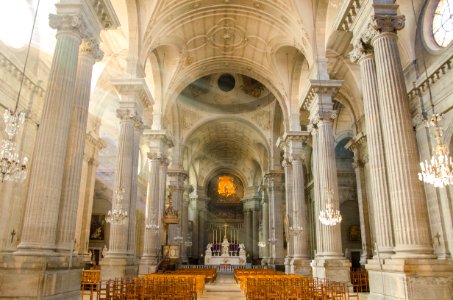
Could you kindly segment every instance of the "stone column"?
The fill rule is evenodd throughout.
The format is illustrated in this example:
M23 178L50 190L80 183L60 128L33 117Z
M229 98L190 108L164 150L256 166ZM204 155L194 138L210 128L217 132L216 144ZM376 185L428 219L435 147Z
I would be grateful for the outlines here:
M269 208L270 214L270 238L275 240L274 244L271 245L272 264L277 265L282 265L284 262L283 233L282 208L282 197L283 199L282 190L282 179L283 171L279 170L274 170L266 174L268 180L269 190L269 200L270 204Z
M128 220L129 222L128 247L128 254L131 258L133 260L137 259L138 257L137 251L135 243L136 236L135 232L136 222L136 211L138 192L138 165L140 146L140 141L144 127L140 117L138 118L134 125L133 153L132 166L131 189L129 216Z
M188 242L188 211L190 199L189 200L189 195L193 190L192 186L187 184L185 185L184 186L184 191L182 208L181 217L181 236L183 237L182 244L181 259L182 263L188 263L187 250L187 246L186 242Z
M33 254L42 255L51 255L55 249L55 245L63 177L70 124L71 114L73 106L75 85L78 59L79 47L85 28L84 21L80 15L50 15L50 26L57 30L57 40L52 63L40 126L37 136L31 168L29 188L27 199L24 223L20 244L16 253L27 255Z
M252 244L251 237L252 239L251 226L252 221L251 218L251 211L249 208L245 208L244 211L244 228L245 238L244 236L245 242L244 240L247 253L252 253Z
M359 208L360 228L362 248L360 263L361 265L365 265L368 259L371 258L372 252L371 238L370 223L369 225L370 220L368 210L368 206L366 186L365 175L365 164L362 157L363 150L359 149L364 143L366 146L366 138L362 133L360 133L348 142L345 147L354 153L354 158L353 167L355 171L357 190L358 204Z
M448 192L448 188L444 189L439 189L430 184L424 186L428 209L431 233L433 241L434 254L440 259L447 259L451 258L451 253L447 247L453 247L448 241L449 230L451 235L453 235L453 229L451 225L448 231L448 224L452 224L452 220L453 216L449 207ZM412 119L415 129L419 154L421 158L427 158L432 156L432 150L436 146L436 142L431 132L426 126L426 119L420 114L418 114Z
M393 254L394 242L390 201L386 169L386 165L383 139L382 126L380 118L378 92L376 68L375 60L371 48L368 44L370 39L370 32L368 31L355 43L354 50L351 54L351 60L354 62L359 62L362 79L362 86L364 110L366 116L365 121L367 132L367 139L369 158L369 166L371 179L371 191L370 196L375 218L374 218L376 234L376 244L381 258L388 258Z
M253 259L258 259L259 257L259 249L258 244L259 238L258 233L259 235L259 211L256 206L252 211L252 255Z
M395 242L394 255L382 264L371 262L366 266L369 272L370 280L370 299L377 299L387 298L396 299L448 299L451 292L451 286L453 282L453 265L434 259L432 241L429 230L428 216L422 183L418 179L417 174L419 170L417 150L407 95L403 70L401 64L396 32L404 27L404 16L397 16L397 5L384 3L373 7L376 14L372 16L371 31L375 30L371 43L374 48L379 96L379 108L382 125L384 146Z
M335 152L334 146L333 123L336 114L333 110L332 98L340 87L343 82L335 80L311 80L307 97L311 97L310 114L310 121L317 126L317 140L313 147L316 147L316 157L317 163L315 169L314 178L318 177L320 181L315 181L315 188L319 193L319 198L315 197L319 202L319 209L323 211L326 207L328 194L329 191L333 192L332 199L333 208L339 210L339 201ZM341 282L350 282L350 262L343 257L341 239L341 228L339 224L330 226L319 224L317 238L322 238L318 249L316 259L312 262L313 274L318 277ZM320 223L319 219L317 214L317 223Z
M312 167L314 191L313 193L314 199L314 219L315 223L316 253L323 253L323 244L322 225L319 221L318 217L321 209L320 205L321 201L320 199L321 195L319 185L320 187L320 178L317 176L318 172L318 130L315 124L309 124L309 132L311 133L312 137L313 152L312 153ZM317 277L316 272L312 276ZM314 255L316 260L317 255Z
M114 197L112 200L112 208L116 203L115 195L118 190L124 189L123 200L120 204L124 210L128 211L128 217L123 223L117 224L110 224L110 228L109 245L107 255L101 263L103 272L101 274L101 278L105 279L110 278L119 278L136 275L138 271L135 258L134 228L135 228L136 187L137 161L140 124L140 116L144 108L152 104L151 100L151 96L144 79L138 78L116 80L112 82L116 89L121 96L120 107L117 111L117 115L120 120L120 134L118 142L118 153L117 157L115 178L113 187Z
M184 181L187 177L187 172L182 169L183 168L175 167L169 170L168 169L168 174L170 182L169 188L171 192L173 207L178 211L179 217L179 224L170 224L168 227L168 241L169 245L181 246L182 239L181 241L182 233L181 227L182 217L183 198L184 188Z
M374 15L372 24L372 28L378 31L372 40L375 52L380 111L383 133L383 137L391 206L395 238L394 258L432 258L432 247L427 218L427 213L422 186L417 177L418 169L418 159L414 133L412 127L405 83L398 47L396 31L404 27L404 17L393 15Z
M148 172L148 177L146 201L145 222L146 226L145 230L143 254L140 261L139 268L139 275L154 273L158 263L159 247L158 233L160 229L159 220L159 179L160 157L159 153L148 153L148 163L149 167Z
M100 149L107 147L105 143L97 134L91 132L86 134L85 152L81 178L86 180L81 182L80 187L79 205L78 205L76 229L76 239L78 247L77 251L79 255L83 256L83 260L87 262L91 261L91 258L88 252L91 218L93 205L96 176L96 170L99 164L98 159Z
M269 242L268 244L269 236L269 203L267 191L267 187L266 185L262 185L261 187L262 193L261 208L262 206L262 235L263 237L262 242L264 242L266 246L262 249L263 256L262 259L262 264L266 266L269 262Z
M167 199L167 171L169 162L166 156L161 158L161 162L159 170L159 216L158 220L159 220L158 224L162 230L159 231L159 241L158 248L161 249L163 244L165 246L166 233L163 229L164 229L164 224L162 223L163 213L164 212Z
M288 154L288 150L286 144L281 146L285 152L284 156L285 156L282 162L282 166L284 170L285 178L285 188L286 214L285 223L286 221L286 226L285 230L288 231L288 228L293 225L293 208L292 187L293 183L292 172L292 166L289 161ZM292 262L293 264L294 241L293 236L286 231L287 247L287 254L285 258L285 274L293 274L294 272Z
M58 219L56 243L57 251L62 251L66 252L73 248L74 243L77 206L79 198L81 176L88 115L88 108L90 99L92 71L95 60L101 60L103 56L103 52L99 49L99 43L95 38L83 40L79 53L79 57L75 84L73 106L65 161L60 205Z
M207 222L207 205L206 200L205 198L201 198L199 197L197 201L197 206L199 214L198 232L199 250L200 254L204 254L204 250L206 249L207 241L207 230L206 226Z
M293 252L293 272L300 275L306 276L310 276L311 274L310 258L308 245L307 214L307 210L305 198L305 183L303 167L303 150L305 141L308 133L302 132L292 132L285 134L284 139L287 145L289 159L292 165L292 191L291 195L292 211L292 224L290 223L289 233L292 237L294 247Z
M192 257L198 259L200 255L202 252L199 247L199 240L198 236L199 232L198 227L199 229L198 223L199 225L199 213L197 205L197 198L195 197L190 197L190 206L192 213Z

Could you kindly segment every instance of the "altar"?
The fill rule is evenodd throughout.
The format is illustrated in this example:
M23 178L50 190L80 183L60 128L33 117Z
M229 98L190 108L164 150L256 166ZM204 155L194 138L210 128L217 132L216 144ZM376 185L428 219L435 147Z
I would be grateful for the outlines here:
M245 249L244 244L230 243L225 235L222 243L209 243L206 248L205 254L205 258L204 265L221 265L225 264L236 265L246 265L246 253Z

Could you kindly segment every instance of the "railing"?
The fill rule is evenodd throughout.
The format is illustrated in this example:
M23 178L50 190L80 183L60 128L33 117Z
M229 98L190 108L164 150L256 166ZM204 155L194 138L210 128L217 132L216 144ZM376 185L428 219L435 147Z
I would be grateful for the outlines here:
M226 273L233 273L237 269L273 269L273 267L271 266L253 265L249 264L243 265L232 265L227 264L223 265L178 265L177 268L180 269L191 269L189 268L198 269L208 269L215 268L217 272Z

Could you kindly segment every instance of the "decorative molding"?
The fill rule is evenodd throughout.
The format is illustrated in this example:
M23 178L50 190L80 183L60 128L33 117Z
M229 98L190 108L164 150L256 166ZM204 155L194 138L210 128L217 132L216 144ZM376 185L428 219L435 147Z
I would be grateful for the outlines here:
M151 92L150 92L146 82L145 82L144 78L132 78L128 79L118 79L110 81L120 95L128 95L135 96L136 98L142 106L146 108L154 104L154 101Z
M90 37L91 33L89 32L87 27L81 15L76 14L70 15L63 15L49 14L49 25L52 29L56 29L59 32L70 32L78 35L82 38L86 38Z
M339 13L334 27L339 31L350 31L351 28L356 19L357 16L359 12L362 8L365 1L366 0L347 0L349 1L344 1Z
M119 20L111 3L110 0L92 0L92 5L95 11L99 21L102 25L103 29L115 29L120 26L120 24Z
M23 75L25 75L24 81L24 85L25 87L29 87L30 90L35 91L36 91L39 97L43 97L45 93L45 89L39 85L40 84L34 82L31 78L24 74L23 74L21 69L7 57L2 53L0 53L0 67L10 74L18 80L20 81Z
M333 97L338 91L341 87L343 83L343 80L315 80L311 79L309 82L309 85L304 97L303 96L303 101L301 107L306 110L310 110L314 102L315 98L318 94L325 94Z
M91 132L88 132L86 135L86 141L95 146L97 150L100 150L107 147L107 145L104 140Z
M396 33L396 31L403 29L405 24L405 16L403 15L381 15L377 14L372 16L372 27L376 30L381 33L390 32Z
M441 78L450 73L450 72L453 67L453 54L439 66L432 71L428 77L421 78L416 82L414 87L408 92L408 97L410 101L414 99L428 90L428 83L432 86Z
M95 60L96 61L100 61L103 59L104 53L99 47L99 42L97 39L93 38L89 38L87 39L83 39L81 44L79 48L79 51L80 55L87 55L92 56Z

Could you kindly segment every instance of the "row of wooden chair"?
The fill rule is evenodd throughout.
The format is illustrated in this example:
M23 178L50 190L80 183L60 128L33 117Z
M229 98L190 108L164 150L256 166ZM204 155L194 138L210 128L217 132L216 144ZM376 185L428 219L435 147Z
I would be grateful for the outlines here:
M204 275L205 277L205 281L206 283L215 281L217 276L217 270L214 268L206 268L202 269L194 268L187 268L183 269L178 269L173 273L175 274L188 275Z
M369 283L368 272L366 269L360 268L358 269L351 269L350 275L352 284L355 292L365 293L369 292Z
M173 274L175 273L170 274L166 273L167 274L148 274L138 278L144 278L149 281L152 280L156 281L156 284L158 284L162 281L169 281L173 282L178 280L179 279L185 280L183 279L195 280L194 286L194 290L199 294L203 294L205 287L205 275L201 275L179 274Z
M333 282L311 277L305 277L294 275L267 275L261 276L257 275L244 278L246 284L245 291L246 299L249 300L330 300L339 300L358 299L358 294L349 292L348 283Z
M161 300L165 299L186 300L190 300L197 299L196 280L195 276L183 276L160 274L152 274L141 277L137 277L130 279L120 279L101 281L97 286L97 300Z
M82 271L81 280L81 286L82 300L84 295L89 294L91 300L92 298L93 300L94 294L100 281L100 270L84 270Z
M244 277L254 275L266 275L283 274L280 272L278 272L272 269L238 269L234 270L234 278L237 284L238 283L239 283L241 278Z

